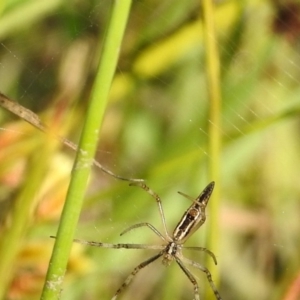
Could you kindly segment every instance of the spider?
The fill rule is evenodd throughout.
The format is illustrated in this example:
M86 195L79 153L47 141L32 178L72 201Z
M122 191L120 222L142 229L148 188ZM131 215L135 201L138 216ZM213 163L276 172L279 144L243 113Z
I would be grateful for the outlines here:
M136 182L129 185L140 187L152 196L156 200L164 230L165 236L158 231L154 226L146 222L136 224L129 227L123 231L120 235L122 235L134 229L141 227L147 227L151 230L165 242L163 245L131 244L112 244L74 239L74 242L93 246L97 247L119 249L121 248L130 249L145 249L160 250L160 252L141 263L135 268L116 292L112 299L115 300L126 287L130 284L132 280L138 272L162 256L162 263L167 267L174 259L193 285L195 300L200 300L199 291L199 287L194 276L185 265L186 264L197 268L204 272L217 300L222 300L222 299L212 280L211 274L207 268L192 260L185 258L182 254L182 249L186 249L206 252L207 254L211 256L215 264L217 264L215 255L208 249L201 247L187 247L183 246L186 241L206 220L205 210L214 187L214 182L209 183L198 197L195 199L183 193L178 192L183 196L193 201L193 204L188 208L175 228L172 235L169 234L167 228L163 209L160 197L142 182Z

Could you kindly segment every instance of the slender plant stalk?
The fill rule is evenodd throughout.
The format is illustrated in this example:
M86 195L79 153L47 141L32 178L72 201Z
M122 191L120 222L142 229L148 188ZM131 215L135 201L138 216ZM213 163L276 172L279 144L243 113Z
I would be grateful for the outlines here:
M206 48L206 68L209 97L209 120L208 124L209 142L209 155L211 160L209 166L210 179L215 181L216 185L214 190L213 197L210 204L210 211L207 247L216 253L219 253L219 218L220 196L220 164L221 142L221 103L220 80L220 66L217 45L217 40L214 23L214 10L212 0L203 0L204 26L204 37ZM219 273L214 272L214 280L218 285L219 279ZM208 268L211 269L213 264L209 259L208 262Z
M20 244L22 241L28 227L31 222L32 215L32 211L34 211L34 202L36 194L43 182L51 156L51 154L54 150L54 143L48 139L45 144L45 140L39 139L37 146L39 150L32 154L28 161L25 177L22 188L20 190L13 201L12 208L9 220L1 233L2 234L0 244L0 299L6 299L5 295L14 274L14 268L16 257L20 248Z
M71 179L56 238L41 298L45 300L54 299L58 299L61 290L69 255L71 248L76 227L79 217L87 185L91 167L97 146L99 129L101 125L107 103L109 91L117 63L120 48L130 9L131 0L115 0L113 4L112 13L98 72L95 82L87 115L79 145L79 150L77 153Z

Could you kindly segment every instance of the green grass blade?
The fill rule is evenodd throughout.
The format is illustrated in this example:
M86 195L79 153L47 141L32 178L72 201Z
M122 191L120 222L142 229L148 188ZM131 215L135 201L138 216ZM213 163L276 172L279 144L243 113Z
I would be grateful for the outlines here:
M37 192L42 184L48 167L48 163L52 154L54 144L51 144L40 141L39 146L39 151L37 151L29 158L27 167L26 177L24 180L23 185L19 192L16 196L12 205L13 207L9 219L11 220L6 225L2 233L0 244L0 299L6 299L5 294L14 274L13 269L14 271L15 262L20 248L20 244L23 240L26 230L32 221L32 212L35 206L35 199ZM41 156L43 159L41 162Z
M218 254L219 245L219 218L220 196L220 165L221 143L221 102L220 79L220 65L217 44L217 38L214 23L214 10L212 0L203 0L204 22L204 32L206 48L206 69L208 86L209 100L209 118L208 122L209 144L209 155L210 159L209 168L210 179L217 182L210 203L210 214L207 247ZM219 278L219 274L214 271L214 280L216 284L218 284ZM208 259L208 269L213 269L213 262Z
M99 130L103 117L108 98L110 88L117 62L123 36L130 9L131 0L123 0L121 1L114 1L113 6L112 13L99 68L91 98L91 100L79 145L79 150L77 154L71 180L56 239L41 299L57 299L60 293L75 230L79 217L90 173L90 169L97 145L97 139Z

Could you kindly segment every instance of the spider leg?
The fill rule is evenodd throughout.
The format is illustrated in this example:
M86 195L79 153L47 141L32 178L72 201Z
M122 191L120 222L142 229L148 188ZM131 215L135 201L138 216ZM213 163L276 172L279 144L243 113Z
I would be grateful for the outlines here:
M141 223L135 224L129 227L120 233L121 236L128 232L132 230L140 227L145 226L149 228L151 230L162 239L162 240L167 241L163 235L151 224L147 222L145 222Z
M104 243L92 241L87 241L76 239L74 239L73 242L79 243L92 246L105 248L118 249L143 249L160 250L165 249L165 245L158 245L138 244L116 244Z
M180 259L176 256L175 255L175 259L177 263L182 270L186 275L193 285L194 286L194 290L195 300L200 300L199 289L198 283L197 282L195 278L192 274L184 265Z
M217 265L217 261L215 256L213 252L212 252L206 248L202 247L193 247L187 246L189 247L182 247L182 249L184 249L193 250L206 252L207 254L211 256L214 261L215 265Z
M164 245L158 245L138 244L130 244L132 243L126 244L122 244L100 243L102 242L89 241L78 239L74 239L73 242L91 246L103 248L118 249L144 249L157 250L161 250L165 249L166 246ZM57 237L51 236L49 237L54 238L56 238Z
M213 291L215 295L216 299L221 300L223 300L222 299L214 283L213 283L211 274L207 268L202 266L202 265L196 262L191 260L184 257L182 257L182 261L199 269L206 274L206 276Z
M167 230L166 222L162 205L161 199L158 194L157 194L148 187L145 183L141 182L135 182L128 184L131 186L136 186L141 188L147 192L149 194L155 199L158 206L159 211L164 229L166 235L169 241L173 240L172 239L169 234Z
M117 290L115 294L111 300L113 300L117 299L118 295L130 284L132 280L139 271L156 260L163 255L164 251L161 251L160 253L156 255L141 263L136 267L134 269L131 273L126 279L119 289Z
M182 192L178 191L178 195L179 194L192 201L193 202L195 202L195 198L188 195Z

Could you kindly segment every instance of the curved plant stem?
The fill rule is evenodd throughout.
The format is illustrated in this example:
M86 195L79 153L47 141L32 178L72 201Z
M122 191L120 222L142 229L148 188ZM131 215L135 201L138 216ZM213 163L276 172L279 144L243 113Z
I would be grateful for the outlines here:
M206 47L206 68L209 97L209 118L208 122L209 142L209 155L211 160L209 166L210 180L214 180L216 184L210 206L211 213L210 211L208 238L208 248L217 253L219 252L219 225L218 227L219 219L220 193L220 164L221 142L221 103L220 80L220 73L219 58L217 46L217 39L214 24L214 12L212 0L203 0L204 24L204 35ZM214 271L214 280L218 285L219 275ZM212 268L213 263L209 261L208 264L208 269Z
M95 82L87 115L79 145L80 150L77 153L75 162L65 204L63 210L48 270L41 299L58 299L61 290L69 255L71 248L76 226L78 221L90 173L90 171L97 145L98 134L102 121L108 98L109 91L115 70L126 24L130 9L131 0L113 1L112 14L109 25L98 72Z

